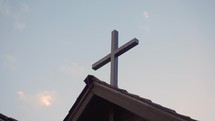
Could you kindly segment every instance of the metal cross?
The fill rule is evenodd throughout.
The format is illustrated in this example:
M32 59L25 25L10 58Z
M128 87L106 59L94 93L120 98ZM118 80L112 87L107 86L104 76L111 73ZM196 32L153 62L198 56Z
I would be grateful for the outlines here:
M111 73L110 71L111 75L110 84L115 87L119 87L117 86L118 82L118 56L120 56L121 55L135 46L139 43L137 39L135 38L125 44L119 48L118 47L118 33L115 29L113 32L112 30L112 35L111 40L112 38L111 49L111 53L107 55L103 58L98 61L92 65L92 68L95 70L99 69L101 67L109 62L111 62Z

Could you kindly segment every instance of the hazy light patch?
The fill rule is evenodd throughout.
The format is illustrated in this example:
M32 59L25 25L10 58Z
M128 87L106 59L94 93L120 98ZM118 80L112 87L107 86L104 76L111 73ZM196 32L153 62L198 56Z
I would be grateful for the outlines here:
M0 10L1 14L2 14L9 17L11 16L11 11L8 4L3 0L0 0Z
M72 76L76 76L81 77L86 75L86 71L83 66L79 65L78 63L74 63L74 62L67 60L65 60L64 63L59 66L58 69L64 73Z
M14 55L10 54L6 54L2 56L3 60L2 66L10 70L15 70L16 68L16 59Z
M51 93L47 91L43 91L45 92L40 92L37 96L38 101L41 106L51 106L54 102L54 95Z
M13 21L12 25L16 28L14 29L20 30L24 29L26 27L26 23L22 20L21 21L22 16L26 14L29 10L29 6L26 4L22 2L18 2L17 5L18 3L18 9L14 10L15 8L15 7L11 5L8 1L2 0L0 0L0 14L1 14L10 19Z
M18 91L17 93L20 98L21 98L26 95L24 93L23 91Z
M6 60L9 61L15 61L16 60L14 56L10 54L6 54L5 57Z
M144 18L147 19L149 18L149 13L146 11L144 11Z
M23 3L22 2L20 12L18 13L24 13L29 11L29 6L27 4Z
M150 29L146 22L144 22L144 27L143 28L144 32L149 32ZM150 17L148 12L146 11L145 10L143 14L145 19L149 19L149 17Z
M35 94L27 94L23 91L19 90L21 91L17 91L17 94L20 100L24 101L23 102L32 104L36 106L40 106L45 107L51 106L55 103L56 99L56 93L52 91L42 91Z
M19 30L21 30L25 28L26 28L26 24L23 22L17 21L14 23L14 27Z
M150 28L147 26L144 27L144 32L149 32Z

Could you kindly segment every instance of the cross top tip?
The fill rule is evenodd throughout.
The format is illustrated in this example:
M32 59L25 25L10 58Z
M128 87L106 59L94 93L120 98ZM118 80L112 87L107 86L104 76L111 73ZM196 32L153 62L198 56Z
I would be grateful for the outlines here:
M111 31L113 32L117 32L118 34L118 31L116 30Z

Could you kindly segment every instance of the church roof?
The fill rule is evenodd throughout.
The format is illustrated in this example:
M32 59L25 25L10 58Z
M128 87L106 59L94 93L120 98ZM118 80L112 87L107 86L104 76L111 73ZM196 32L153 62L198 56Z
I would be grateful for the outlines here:
M8 117L0 113L0 121L19 121L10 117Z
M81 121L88 120L93 116L91 115L99 117L96 119L100 120L99 115L101 119L107 115L104 114L108 112L105 112L101 113L102 111L107 109L108 106L113 105L114 105L119 108L120 106L120 111L125 110L145 120L141 120L143 121L193 121L197 121L187 116L183 115L182 115L171 109L167 108L155 103L148 99L140 97L140 96L132 94L122 89L116 88L102 81L91 75L90 75L84 80L86 84L86 85L74 104L70 110L68 115L65 117L64 121ZM84 116L88 118L83 118ZM108 102L108 105L107 103L103 102Z

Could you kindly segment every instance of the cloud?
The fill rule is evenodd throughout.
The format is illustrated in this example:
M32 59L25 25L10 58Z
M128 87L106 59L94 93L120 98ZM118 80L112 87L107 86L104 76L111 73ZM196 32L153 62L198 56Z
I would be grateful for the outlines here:
M144 32L149 32L150 28L147 26L146 26L142 29L144 29Z
M27 4L23 3L22 2L20 12L18 13L25 13L29 11L29 6Z
M35 94L28 94L28 95L23 91L19 90L18 92L17 90L17 94L20 100L24 101L23 102L32 104L36 106L47 107L52 106L56 101L56 93L52 91L44 91L38 92Z
M23 98L25 95L23 91L18 91L17 94L20 98Z
M76 76L80 77L81 76L85 76L86 72L86 70L80 65L71 61L67 60L65 60L63 64L58 67L60 71L67 74L72 76Z
M5 57L6 60L9 61L15 61L16 59L14 58L16 57L10 54L6 54Z
M146 11L144 11L144 18L147 19L149 18L149 13Z
M21 30L25 28L26 28L26 24L25 23L20 21L16 21L14 24L14 26L16 29Z
M43 106L51 106L54 102L54 93L53 92L43 91L44 92L39 92L36 96L37 99L39 104Z
M11 16L11 11L9 7L4 0L0 0L0 13L7 16Z
M10 70L15 70L16 68L16 60L15 56L14 56L11 54L6 54L2 57L3 59L3 61L2 66Z
M16 3L18 7L17 9L16 7L11 5L8 1L4 0L0 0L0 14L4 15L6 17L11 20L12 20L13 24L12 25L16 28L14 29L21 30L25 28L26 28L26 24L25 22L21 20L22 16L26 14L29 10L29 6L27 4L23 3L19 2L21 1L16 1Z

